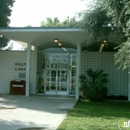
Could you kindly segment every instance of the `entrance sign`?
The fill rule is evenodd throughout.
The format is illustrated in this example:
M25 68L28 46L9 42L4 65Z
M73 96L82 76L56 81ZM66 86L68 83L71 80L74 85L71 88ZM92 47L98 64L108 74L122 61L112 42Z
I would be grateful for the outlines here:
M15 66L15 71L26 71L26 66L25 68L26 64L27 63L17 63L16 61Z

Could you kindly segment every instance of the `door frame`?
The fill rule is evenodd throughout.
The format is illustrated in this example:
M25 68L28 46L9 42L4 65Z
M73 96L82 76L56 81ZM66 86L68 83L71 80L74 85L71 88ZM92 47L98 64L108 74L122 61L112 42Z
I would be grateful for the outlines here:
M44 86L44 90L45 94L60 95L68 95L69 93L69 70L67 69L62 69L56 68L58 69L47 69L46 72L46 84ZM66 81L64 82L60 81L62 80L60 79L64 77L61 77L61 73L64 71L66 71ZM66 84L66 90L65 91L59 90L59 86L58 88L59 84L61 86L62 83L63 85ZM50 88L51 90L51 84L54 84L55 88L55 89L51 91ZM55 71L55 76L53 78L55 79L52 79L51 75L52 77L52 71ZM60 76L59 77L58 70L60 72ZM50 90L47 90L47 83L48 85L48 89Z
M49 94L49 91L48 93L46 89L47 79L47 72L48 70L52 71L52 70L56 71L56 83L55 81L56 85L56 92L51 92L53 93L50 92L51 95L54 95L52 94L57 95L69 95L69 90L70 87L69 84L70 86L69 81L70 76L69 78L70 74L69 76L70 70L70 66L69 68L70 64L70 55L65 53L57 53L51 52L47 52L43 54L45 54L45 77L44 81L45 79L44 86L44 92L45 94ZM51 63L48 68L47 66L49 66L47 64L48 60L47 62L48 58L47 60L47 55L51 55L55 56L53 55L61 56L61 55L69 57L68 58L68 63L67 61L68 67L66 68L51 68ZM66 92L67 93L60 91L57 90L58 86L58 76L57 78L58 73L57 75L58 71L67 71L67 79L66 83L67 87Z

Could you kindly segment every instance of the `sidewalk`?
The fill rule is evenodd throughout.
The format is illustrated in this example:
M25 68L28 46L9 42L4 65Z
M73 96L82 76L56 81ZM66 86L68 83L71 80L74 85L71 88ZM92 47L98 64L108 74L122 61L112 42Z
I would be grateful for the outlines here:
M66 116L66 115L70 109L72 109L76 102L76 100L75 99L70 97L56 96L47 96L33 95L29 97L27 97L19 95L0 95L0 130L56 130L57 128ZM37 129L19 129L22 128L31 128L29 127L33 128L33 127Z

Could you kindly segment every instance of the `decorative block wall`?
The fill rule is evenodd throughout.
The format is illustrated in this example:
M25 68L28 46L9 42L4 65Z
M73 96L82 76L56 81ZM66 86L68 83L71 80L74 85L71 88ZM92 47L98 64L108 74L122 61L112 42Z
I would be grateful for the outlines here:
M96 67L102 68L106 71L105 72L109 74L108 79L109 79L108 88L108 95L121 95L128 96L128 70L119 70L118 71L117 66L114 65L114 53L112 52L100 52L102 53L96 52L82 52L81 57L81 74L84 74L85 73L87 69L91 68L95 70L98 68Z

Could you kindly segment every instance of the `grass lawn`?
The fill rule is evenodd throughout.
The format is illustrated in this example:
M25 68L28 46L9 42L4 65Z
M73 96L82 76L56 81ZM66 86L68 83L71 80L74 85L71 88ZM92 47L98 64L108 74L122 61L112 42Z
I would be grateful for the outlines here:
M123 126L124 124L124 120L126 123L129 119L130 121L130 102L115 102L109 101L99 102L81 101L79 101L75 106L68 114L68 115L58 128L58 130L119 130L118 125L118 121L119 122L119 126L122 128L120 130L130 130L130 126L129 128L124 128L120 126Z

